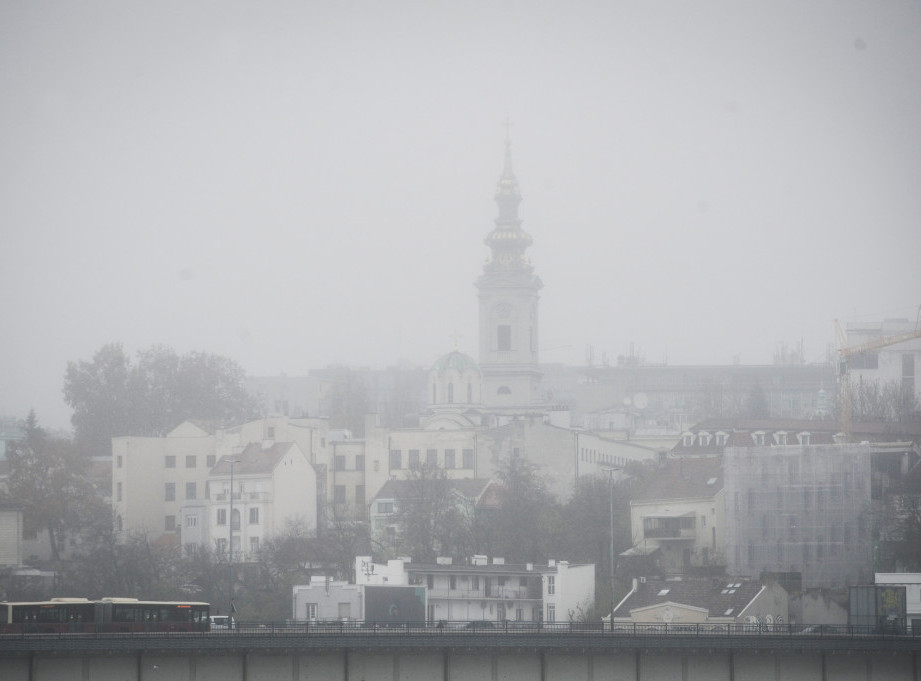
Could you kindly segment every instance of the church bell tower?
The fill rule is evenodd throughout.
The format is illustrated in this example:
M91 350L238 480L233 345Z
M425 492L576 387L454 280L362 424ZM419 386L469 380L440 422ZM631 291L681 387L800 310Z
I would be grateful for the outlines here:
M483 375L483 402L488 410L511 416L536 411L541 407L539 387L541 378L538 355L539 328L538 305L542 284L525 252L532 242L532 237L522 229L518 213L521 197L517 179L513 171L510 140L507 133L504 167L498 182L495 198L499 210L494 228L486 235L484 242L490 249L490 255L476 284L479 301L479 362Z

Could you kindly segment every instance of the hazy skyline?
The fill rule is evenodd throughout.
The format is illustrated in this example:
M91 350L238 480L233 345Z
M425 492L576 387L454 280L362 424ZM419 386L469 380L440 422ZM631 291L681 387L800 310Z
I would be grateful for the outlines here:
M609 2L331 3L123 3L90 1L72 4L0 1L0 216L6 257L1 272L0 414L22 418L32 407L46 426L69 426L61 391L67 361L89 359L104 343L121 342L130 355L155 344L227 355L252 375L299 374L335 363L381 368L405 360L423 367L454 347L478 354L476 279L489 252L483 241L496 215L493 193L502 167L506 117L510 117L514 166L521 187L523 227L535 238L529 253L544 286L541 299L541 361L583 364L588 344L611 361L634 345L647 361L689 364L770 363L779 344L803 342L807 362L823 360L834 337L832 322L916 316L921 297L921 2Z

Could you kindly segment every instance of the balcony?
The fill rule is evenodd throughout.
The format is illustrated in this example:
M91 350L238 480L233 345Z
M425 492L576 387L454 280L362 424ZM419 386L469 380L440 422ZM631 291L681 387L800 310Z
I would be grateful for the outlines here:
M525 601L541 601L540 596L529 598L527 588L511 587L504 587L500 588L492 587L488 589L447 589L443 588L427 589L428 599L473 600L496 601L506 600Z
M643 535L645 539L674 540L694 540L696 536L696 516L692 513L678 516L648 516L643 518Z

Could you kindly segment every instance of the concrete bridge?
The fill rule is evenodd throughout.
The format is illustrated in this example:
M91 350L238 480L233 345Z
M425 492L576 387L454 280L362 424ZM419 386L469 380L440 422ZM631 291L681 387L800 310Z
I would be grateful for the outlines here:
M0 637L0 679L7 681L495 681L921 681L921 636L825 635L770 633L717 633L649 631L613 632L566 630L534 632L466 631L419 629L355 631L322 630L289 632L282 628L235 631L231 633L38 635Z

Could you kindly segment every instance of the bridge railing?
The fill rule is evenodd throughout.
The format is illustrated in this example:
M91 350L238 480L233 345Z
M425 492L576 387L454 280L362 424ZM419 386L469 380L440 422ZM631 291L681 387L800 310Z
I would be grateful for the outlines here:
M79 633L71 631L50 631L42 633L0 629L0 638L97 637L168 636L172 637L207 636L317 636L328 635L366 637L371 636L391 636L395 634L456 635L508 635L563 636L576 635L646 637L676 636L691 637L761 636L766 637L921 637L921 630L909 631L891 627L844 625L813 625L753 623L712 623L613 622L540 622L475 620L471 621L401 622L379 622L351 620L315 621L289 621L282 622L235 622L232 627L193 632L185 631L162 632L134 631L113 633L109 625L84 624Z

